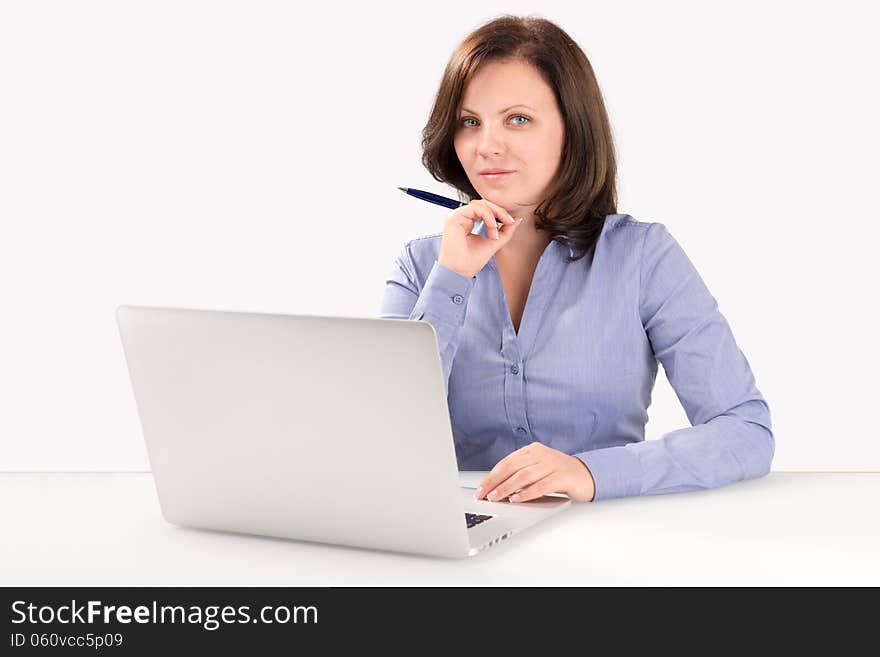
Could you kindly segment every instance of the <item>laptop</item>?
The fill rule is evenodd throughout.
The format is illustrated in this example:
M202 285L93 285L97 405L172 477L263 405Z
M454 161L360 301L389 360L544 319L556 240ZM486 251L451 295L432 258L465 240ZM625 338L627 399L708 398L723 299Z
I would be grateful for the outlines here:
M261 313L123 305L115 313L162 515L172 525L451 558L474 555L569 507L573 500L560 493L525 502L474 500L472 494L485 473L458 472L436 332L430 322L415 320Z

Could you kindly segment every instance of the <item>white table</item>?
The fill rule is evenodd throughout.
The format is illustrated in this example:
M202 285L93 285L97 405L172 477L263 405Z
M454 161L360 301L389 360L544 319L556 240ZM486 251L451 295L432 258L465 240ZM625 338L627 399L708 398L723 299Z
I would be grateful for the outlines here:
M244 585L263 586L458 585L880 585L880 473L811 473L774 472L765 477L710 490L581 503L469 559L451 560L295 541L180 528L163 521L151 473L0 473L0 511L3 525L0 546L0 586Z

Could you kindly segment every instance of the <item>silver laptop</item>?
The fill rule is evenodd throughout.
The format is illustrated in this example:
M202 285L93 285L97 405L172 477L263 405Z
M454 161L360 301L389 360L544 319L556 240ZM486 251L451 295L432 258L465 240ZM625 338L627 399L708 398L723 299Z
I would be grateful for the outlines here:
M446 557L469 557L568 507L573 501L560 493L521 503L472 499L482 473L458 473L436 333L426 321L238 312L121 305L116 316L162 514L168 522L183 526Z

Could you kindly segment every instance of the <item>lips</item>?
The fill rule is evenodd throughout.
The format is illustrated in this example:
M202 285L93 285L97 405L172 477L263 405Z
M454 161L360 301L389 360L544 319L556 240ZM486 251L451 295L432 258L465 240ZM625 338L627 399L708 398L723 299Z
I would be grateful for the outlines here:
M479 174L486 180L489 181L504 180L508 178L513 175L516 171L508 171L510 172L492 173L483 173Z
M511 173L515 170L508 170L497 168L489 168L491 169L486 169L479 172L482 175L496 174L505 173Z

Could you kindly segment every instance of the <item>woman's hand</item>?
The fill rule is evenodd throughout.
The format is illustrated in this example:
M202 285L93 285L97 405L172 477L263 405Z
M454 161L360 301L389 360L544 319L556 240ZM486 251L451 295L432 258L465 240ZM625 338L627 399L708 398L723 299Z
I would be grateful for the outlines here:
M520 223L502 207L483 199L476 199L452 212L446 219L442 236L438 259L440 264L468 278L473 278L483 268L490 258L508 242ZM481 219L486 226L486 237L472 233L475 223ZM496 216L503 222L501 228L497 227Z
M491 501L499 501L510 496L510 502L522 502L538 498L548 493L563 493L575 501L593 502L595 494L595 487L592 475L587 467L580 459L549 447L539 442L534 442L513 452L498 462L481 483L475 494L476 500L485 498Z

